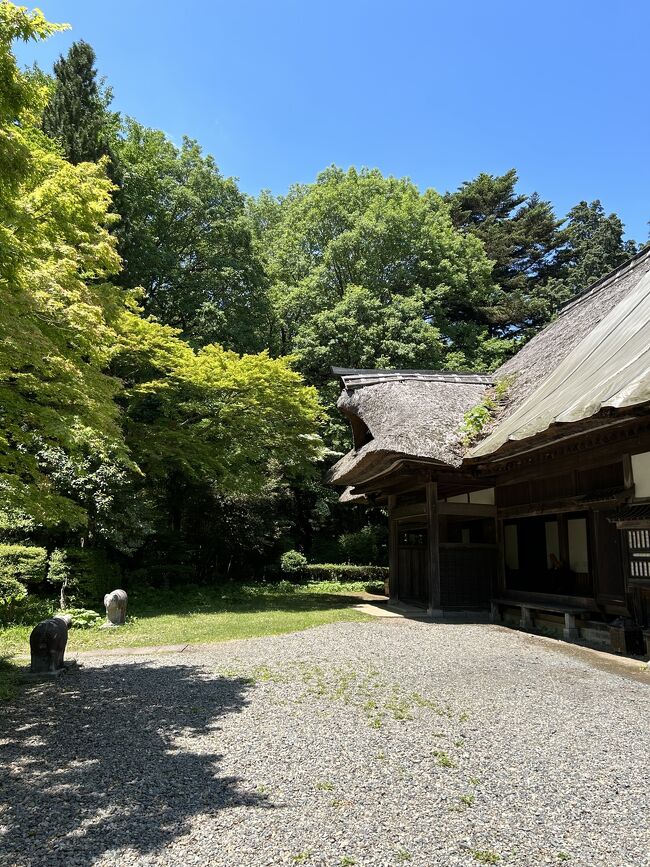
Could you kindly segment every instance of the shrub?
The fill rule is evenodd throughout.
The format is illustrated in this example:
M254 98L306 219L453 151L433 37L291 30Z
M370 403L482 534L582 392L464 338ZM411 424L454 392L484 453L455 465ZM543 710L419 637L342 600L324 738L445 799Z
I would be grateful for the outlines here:
M0 622L6 624L14 621L18 604L27 596L27 584L37 584L43 582L46 575L47 553L44 548L11 544L0 544Z
M376 583L383 585L388 577L389 571L388 567L368 565L363 566L350 564L309 564L303 569L309 581L336 581L340 582L361 581L375 584Z
M368 525L358 531L345 533L339 536L338 543L342 558L345 562L357 564L374 564L379 561L381 554L381 546L385 533L385 529Z
M102 623L104 618L100 614L93 610L81 608L69 608L64 612L72 617L71 627L76 628L82 629L91 628Z
M0 623L6 624L14 622L16 606L27 594L27 589L25 585L10 575L0 575Z
M61 607L66 609L71 602L80 606L95 605L102 601L104 595L117 587L121 581L118 567L109 561L104 551L97 548L67 548L54 551L50 558L48 580L61 588Z
M307 565L307 561L304 555L295 550L289 550L282 555L281 560L281 568L284 573L302 573Z
M0 544L0 581L11 578L25 585L41 583L45 581L47 569L47 551L42 547L13 544Z
M29 594L18 600L14 601L9 610L0 606L0 622L6 625L10 624L29 625L33 625L52 616L55 608L56 607L52 600L39 596L33 594Z

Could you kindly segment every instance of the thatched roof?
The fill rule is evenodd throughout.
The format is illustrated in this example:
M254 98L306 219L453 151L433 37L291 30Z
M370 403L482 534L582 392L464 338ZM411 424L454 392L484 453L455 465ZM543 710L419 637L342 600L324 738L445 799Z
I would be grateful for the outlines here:
M650 402L650 258L647 252L566 307L560 316L494 375L516 374L506 413L500 417L491 433L470 451L468 457L483 457L493 454L507 443L529 438L557 424L580 421L594 416L606 408L620 409Z
M486 458L513 441L531 437L554 425L588 418L608 407L627 407L650 401L650 247L591 286L565 306L559 316L490 377L483 374L458 374L436 371L402 371L333 369L343 379L344 389L337 406L351 421L356 446L331 469L330 480L339 485L356 485L390 469L400 461L411 459L458 468L465 459ZM489 434L467 453L459 432L466 412L478 405L493 382L508 377L511 381L506 404Z
M479 402L493 380L487 375L466 375L432 371L336 371L343 377L346 387L336 405L351 421L356 446L331 469L330 480L336 484L357 484L388 469L398 459L412 458L449 466L459 466L464 452L459 431L465 413Z
M650 271L650 246L635 257L590 286L564 306L559 316L541 331L493 374L496 380L511 376L513 381L508 393L507 408L500 414L499 423L503 422L553 371L569 354L628 294L637 287L642 277Z

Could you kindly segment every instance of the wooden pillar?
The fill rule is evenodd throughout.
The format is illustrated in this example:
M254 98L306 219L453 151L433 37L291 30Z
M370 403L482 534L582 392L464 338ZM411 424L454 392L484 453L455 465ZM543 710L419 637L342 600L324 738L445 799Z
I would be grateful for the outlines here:
M441 601L441 582L439 552L439 521L437 495L437 482L427 482L426 487L426 495L428 542L428 567L429 585L428 614L434 616L442 616Z
M398 601L399 595L398 556L398 527L394 512L397 501L397 497L391 494L388 498L389 532L388 542L389 550L389 597L391 601Z
M565 626L563 632L563 636L566 641L576 641L579 637L579 632L577 628L575 615L567 612L564 613L565 620Z
M500 517L496 522L497 556L497 562L496 585L491 587L491 595L505 595L506 591L506 575L505 552L504 523Z

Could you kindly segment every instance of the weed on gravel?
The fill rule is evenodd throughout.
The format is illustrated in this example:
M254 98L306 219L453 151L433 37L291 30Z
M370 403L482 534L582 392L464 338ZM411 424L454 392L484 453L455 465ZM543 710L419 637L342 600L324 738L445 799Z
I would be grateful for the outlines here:
M427 709L439 716L450 719L454 716L451 707L413 691L405 690L398 684L385 682L374 668L361 672L341 665L328 670L318 665L297 662L281 668L273 668L267 665L258 665L245 672L235 669L222 673L231 676L245 677L253 682L283 684L299 681L307 688L299 700L304 701L315 699L328 703L340 704L361 710L371 728L381 728L388 719L399 721L412 721L419 709Z

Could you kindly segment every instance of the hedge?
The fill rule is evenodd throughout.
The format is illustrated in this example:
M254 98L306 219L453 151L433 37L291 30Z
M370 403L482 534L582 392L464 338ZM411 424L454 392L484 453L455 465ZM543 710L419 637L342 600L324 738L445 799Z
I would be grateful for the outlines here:
M337 581L344 582L351 581L384 582L388 579L389 571L388 567L368 565L342 564L309 564L303 567L302 573L310 581Z

